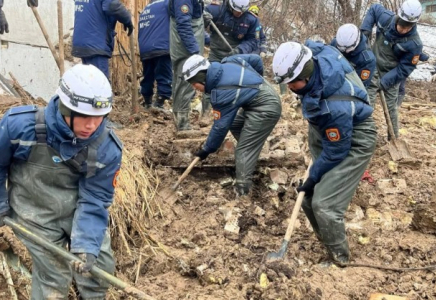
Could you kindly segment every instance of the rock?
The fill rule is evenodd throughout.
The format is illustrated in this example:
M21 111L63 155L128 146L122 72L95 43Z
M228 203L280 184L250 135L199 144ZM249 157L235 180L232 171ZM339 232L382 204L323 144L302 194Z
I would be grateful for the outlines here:
M407 189L407 185L405 180L403 179L381 179L377 181L377 188L384 194L402 194Z
M266 212L261 208L262 207L256 206L254 211L254 215L255 214L258 216L264 216Z
M286 140L285 149L285 155L288 157L293 158L297 158L301 156L302 155L300 146L299 145L299 140L296 138L290 138Z
M279 184L286 184L288 179L288 175L284 172L280 170L276 169L275 169L270 172L270 177L273 182Z
M398 172L398 165L397 163L393 161L389 161L388 163L388 167L391 173L393 174L397 174Z
M223 187L225 187L233 184L233 178L231 177L227 177L229 178L226 178L220 181L220 185Z
M415 209L412 220L412 224L415 229L423 233L430 234L436 234L436 203L433 201L429 203L418 204Z

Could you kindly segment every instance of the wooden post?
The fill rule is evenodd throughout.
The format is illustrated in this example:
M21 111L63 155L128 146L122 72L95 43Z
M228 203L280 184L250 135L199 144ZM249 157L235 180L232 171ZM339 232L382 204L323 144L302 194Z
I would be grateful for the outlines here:
M131 66L132 64L132 74L131 78L132 82L132 113L134 113L135 114L139 112L138 93L137 83L137 66L135 50L136 39L136 34L137 30L133 30L129 38L130 38ZM132 10L132 23L137 21L138 4L137 0L134 0L134 6ZM138 26L135 22L133 26Z
M59 64L60 74L61 78L64 73L64 52L63 33L63 15L62 2L63 1L59 0L57 1L58 17L58 26L59 46Z
M46 29L44 25L36 7L32 6L31 7L32 11L38 23L45 38L51 52L57 64L59 69L61 69L59 58L56 53L55 49L50 39Z

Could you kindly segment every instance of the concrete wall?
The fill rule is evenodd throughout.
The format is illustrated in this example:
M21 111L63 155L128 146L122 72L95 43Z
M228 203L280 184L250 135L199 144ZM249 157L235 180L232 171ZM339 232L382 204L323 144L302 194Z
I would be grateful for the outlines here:
M24 88L35 97L41 97L48 101L54 93L58 84L59 78L59 70L36 20L31 9L27 5L27 0L5 0L3 9L9 24L9 34L0 35L1 44L0 53L0 74L10 79L9 73L10 71L13 75ZM57 0L44 0L39 2L38 11L42 19L51 40L54 45L58 44ZM68 33L73 27L74 23L74 0L62 0L63 6L63 25L64 34ZM65 68L69 68L69 63L65 62Z
M431 16L435 19L436 19L436 12L427 13L426 10L427 6L436 5L436 0L432 1L425 1L422 3L423 13L424 15Z

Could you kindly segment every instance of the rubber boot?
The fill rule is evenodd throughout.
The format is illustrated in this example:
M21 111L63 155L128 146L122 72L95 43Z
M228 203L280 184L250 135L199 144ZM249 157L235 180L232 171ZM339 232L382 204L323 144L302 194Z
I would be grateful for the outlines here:
M397 103L396 101L397 108L400 108L405 97L405 94L400 95L400 93L397 98Z
M349 248L347 239L345 239L345 241L339 244L333 245L326 245L329 254L331 259L335 262L339 264L339 265L346 264L349 262L350 256Z
M152 96L145 96L143 95L144 100L142 104L144 105L142 106L146 109L149 109L152 105Z
M158 96L156 101L153 103L153 107L159 108L163 109L164 107L165 100L169 99L167 98L162 96Z
M175 112L174 114L177 130L178 131L183 131L190 130L192 129L190 124L189 117L189 112Z

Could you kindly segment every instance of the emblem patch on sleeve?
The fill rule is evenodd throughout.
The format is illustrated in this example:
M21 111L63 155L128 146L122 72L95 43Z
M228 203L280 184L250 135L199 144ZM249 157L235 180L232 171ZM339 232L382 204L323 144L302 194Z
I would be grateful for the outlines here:
M189 7L186 5L182 5L181 8L182 13L186 14L187 13L189 12Z
M415 55L412 60L412 64L416 65L417 63L418 65L419 59L419 55Z
M213 110L213 116L214 120L219 120L221 117L221 113L219 111L215 110Z
M117 170L114 176L113 181L113 185L114 189L116 187L118 183L120 170Z
M369 70L362 70L361 72L361 76L360 76L362 80L367 80L369 77L371 73Z
M332 142L334 142L339 141L341 137L340 136L339 130L336 128L328 128L330 129L326 129L326 135L328 139Z

